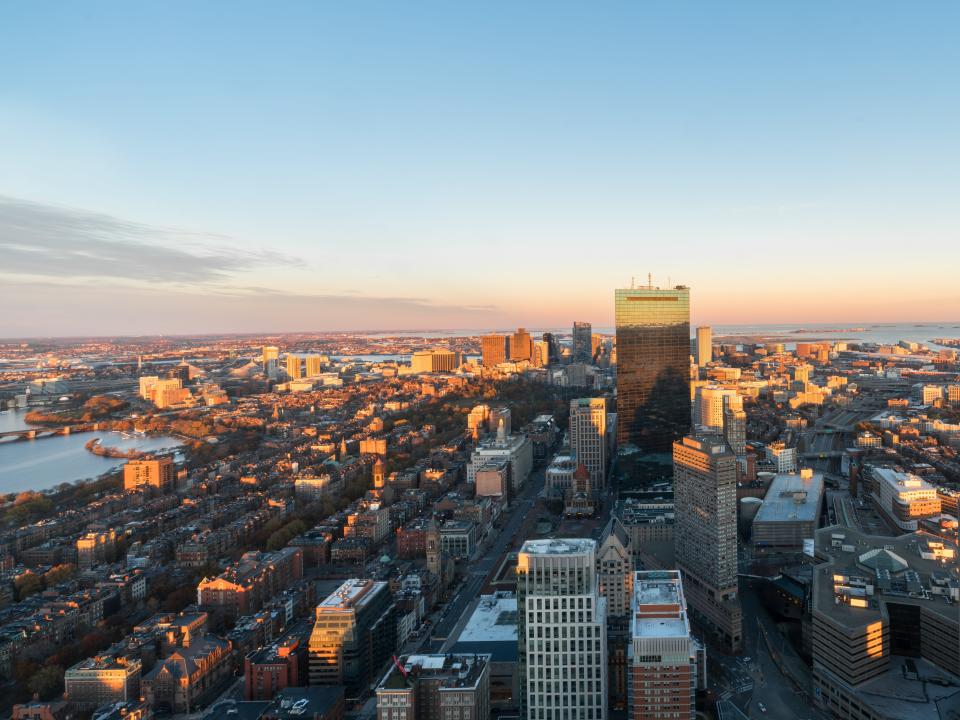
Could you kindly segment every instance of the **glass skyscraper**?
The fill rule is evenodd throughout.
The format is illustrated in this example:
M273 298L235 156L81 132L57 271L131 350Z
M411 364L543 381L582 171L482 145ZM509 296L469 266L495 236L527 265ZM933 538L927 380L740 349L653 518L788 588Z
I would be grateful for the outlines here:
M572 361L577 362L589 363L592 362L592 325L588 322L576 321L573 324L572 337Z
M672 443L690 431L690 402L689 379L690 354L689 287L678 286L671 289L650 288L620 289L615 290L615 308L617 355L617 439L619 444L632 443L645 452L672 453Z

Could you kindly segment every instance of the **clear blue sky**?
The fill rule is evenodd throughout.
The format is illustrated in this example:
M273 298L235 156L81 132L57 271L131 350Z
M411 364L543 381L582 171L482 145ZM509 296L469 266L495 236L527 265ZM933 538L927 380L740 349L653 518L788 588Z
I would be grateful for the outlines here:
M614 288L647 276L691 285L695 322L960 320L960 3L828 2L431 3L415 2L37 2L0 5L0 326L0 335L566 325L575 318L610 324Z

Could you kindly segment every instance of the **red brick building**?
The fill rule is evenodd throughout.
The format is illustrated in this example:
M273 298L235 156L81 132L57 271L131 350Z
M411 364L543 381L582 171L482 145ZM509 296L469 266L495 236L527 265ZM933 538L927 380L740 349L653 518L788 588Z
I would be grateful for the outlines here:
M249 701L271 701L278 691L288 687L297 687L305 685L307 681L307 654L305 645L297 638L289 638L274 645L258 649L246 656L244 665L245 687L245 699Z

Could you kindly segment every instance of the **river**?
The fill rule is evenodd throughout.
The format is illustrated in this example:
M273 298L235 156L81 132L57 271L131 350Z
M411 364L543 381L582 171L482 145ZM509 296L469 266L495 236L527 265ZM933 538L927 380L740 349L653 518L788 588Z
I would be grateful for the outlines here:
M121 449L151 452L178 447L183 443L175 437L163 436L123 436L120 432L97 431L39 439L0 442L0 494L19 492L25 490L46 490L65 482L70 483L79 480L95 478L124 464L124 459L97 456L87 450L84 445L93 438L100 438L104 445ZM0 411L0 432L4 432L34 427L24 422L25 410Z

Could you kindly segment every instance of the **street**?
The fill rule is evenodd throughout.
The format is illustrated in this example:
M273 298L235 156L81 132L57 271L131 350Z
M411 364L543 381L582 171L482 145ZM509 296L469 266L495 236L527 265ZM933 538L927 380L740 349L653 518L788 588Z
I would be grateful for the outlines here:
M421 644L419 649L426 652L440 652L447 638L451 637L462 617L465 622L464 613L471 604L478 600L482 589L510 547L533 506L544 483L544 467L533 471L528 481L520 493L513 501L500 531L495 534L486 547L479 550L476 558L469 563L469 570L464 583L439 614L435 614L433 629L429 643Z

